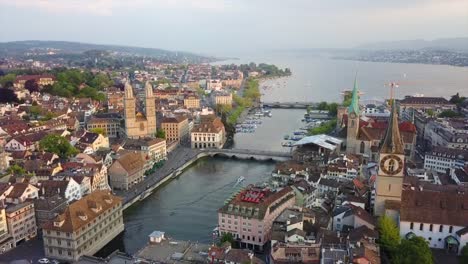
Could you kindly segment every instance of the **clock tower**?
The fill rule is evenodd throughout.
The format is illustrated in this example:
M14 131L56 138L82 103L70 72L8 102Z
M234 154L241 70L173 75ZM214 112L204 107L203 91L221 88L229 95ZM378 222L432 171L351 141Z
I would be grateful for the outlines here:
M374 215L381 216L385 214L385 205L386 201L395 201L400 202L401 200L404 172L404 145L400 135L398 124L398 116L395 102L392 100L392 107L388 125L384 140L381 145L379 161L379 170L376 182L376 199L374 207Z

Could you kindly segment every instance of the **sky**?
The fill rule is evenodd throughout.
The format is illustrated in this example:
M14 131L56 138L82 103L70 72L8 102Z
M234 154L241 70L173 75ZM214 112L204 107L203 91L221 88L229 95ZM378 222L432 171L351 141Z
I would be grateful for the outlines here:
M217 55L241 51L317 48L348 48L365 43L385 41L415 39L430 39L468 36L468 0L272 0L0 0L0 22L2 26L0 42L20 40L59 40L106 44L127 45L189 51Z

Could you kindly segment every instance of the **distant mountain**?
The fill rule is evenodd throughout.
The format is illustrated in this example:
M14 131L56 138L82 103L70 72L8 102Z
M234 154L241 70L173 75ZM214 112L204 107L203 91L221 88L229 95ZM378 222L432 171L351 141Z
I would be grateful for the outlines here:
M461 52L468 52L468 37L463 37L461 38L444 38L432 40L430 41L421 39L411 40L403 40L399 41L383 42L373 43L357 46L356 49L365 50L413 50L430 49L445 50Z
M32 53L34 54L51 51L56 54L77 54L94 50L101 50L113 53L119 53L120 55L145 56L163 60L188 61L211 61L216 58L212 57L204 56L188 52L178 51L172 51L154 48L147 48L126 46L94 44L87 43L60 41L48 41L28 40L26 41L0 42L0 56L25 56Z

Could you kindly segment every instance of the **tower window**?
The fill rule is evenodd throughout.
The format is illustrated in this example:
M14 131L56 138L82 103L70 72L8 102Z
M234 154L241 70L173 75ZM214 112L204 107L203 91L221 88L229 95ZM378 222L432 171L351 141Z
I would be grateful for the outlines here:
M420 225L420 230L423 231L424 224L422 222Z
M412 221L410 224L410 229L412 230L414 226L414 223Z
M362 141L360 145L360 153L364 153L365 147L365 143Z

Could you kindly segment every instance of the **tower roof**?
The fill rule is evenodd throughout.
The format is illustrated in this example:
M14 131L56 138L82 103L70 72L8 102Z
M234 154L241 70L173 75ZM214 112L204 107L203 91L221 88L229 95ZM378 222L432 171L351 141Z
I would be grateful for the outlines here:
M133 95L133 89L129 81L128 80L125 84L124 88L125 94L125 98L131 98L135 97Z
M386 133L380 150L381 153L404 154L404 147L402 139L400 133L398 123L398 115L395 102L391 100L392 106L391 113Z
M355 113L358 117L360 113L359 104L359 99L358 90L357 79L357 75L355 78L354 85L352 93L352 100L350 105L348 109L348 114Z
M153 88L149 81L146 81L145 86L145 92L146 98L149 98L154 97L153 94Z

